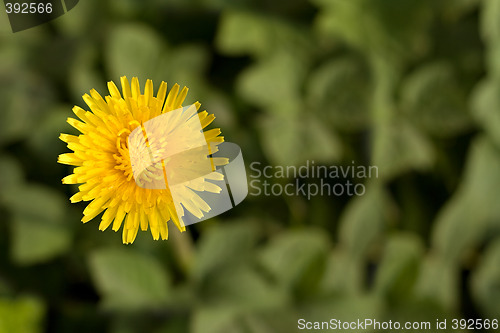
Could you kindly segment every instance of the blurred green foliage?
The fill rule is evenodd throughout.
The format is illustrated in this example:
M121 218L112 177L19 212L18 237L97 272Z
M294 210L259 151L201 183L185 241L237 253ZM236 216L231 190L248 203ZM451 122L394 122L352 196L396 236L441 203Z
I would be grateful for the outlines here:
M448 318L500 318L500 209L496 201L500 196L500 0L237 0L109 1L85 0L67 14L50 23L17 34L0 34L0 303L0 332L195 332L294 332L300 317L310 321L373 319L399 321L431 321ZM326 165L376 165L380 178L367 180L365 196L270 197L250 196L231 212L188 228L188 233L180 234L172 227L168 242L153 242L149 233L140 233L134 245L122 246L120 234L98 231L95 220L84 225L79 222L84 204L70 205L68 198L78 190L59 181L72 170L56 163L57 155L67 150L57 138L60 132L74 133L65 120L74 104L84 106L80 96L94 88L106 95L106 82L124 75L151 78L158 87L160 80L189 86L188 102L200 101L205 109L214 113L226 139L240 144L247 164L257 160L265 165L304 165L308 159Z

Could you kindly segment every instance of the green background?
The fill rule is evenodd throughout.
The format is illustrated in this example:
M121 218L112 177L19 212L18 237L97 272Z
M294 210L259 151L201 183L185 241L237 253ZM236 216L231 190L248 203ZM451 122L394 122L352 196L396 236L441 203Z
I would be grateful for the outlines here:
M111 1L83 0L67 14L47 24L15 34L8 32L4 21L0 38L0 332L154 332L222 333L227 332L296 332L299 318L311 321L374 319L381 321L449 321L453 318L500 319L500 1L496 0L227 0ZM85 106L80 96L94 88L105 96L106 82L124 75L153 79L157 88L161 80L190 87L188 102L198 101L217 117L213 126L220 127L226 139L241 146L246 164L257 161L265 165L301 165L313 160L319 165L377 165L380 178L365 180L365 196L316 196L309 200L302 196L250 196L231 212L192 226L182 235L170 224L170 240L154 242L149 232L140 232L134 245L122 246L120 233L98 231L98 218L84 225L80 221L85 203L70 204L68 199L78 188L60 184L72 168L56 163L58 153L68 152L58 133L75 133L65 122L73 105ZM294 179L274 179L273 183L284 184ZM318 180L302 179L306 184Z

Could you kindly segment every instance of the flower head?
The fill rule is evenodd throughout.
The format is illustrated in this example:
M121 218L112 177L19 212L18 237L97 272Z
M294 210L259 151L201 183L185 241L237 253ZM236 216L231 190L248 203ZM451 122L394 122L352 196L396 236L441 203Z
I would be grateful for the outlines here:
M129 150L129 135L149 120L182 107L188 91L185 86L181 91L179 85L175 84L167 95L167 84L162 82L155 97L153 93L153 84L151 80L147 80L143 94L141 93L138 79L134 76L130 84L126 77L121 77L122 94L113 82L108 83L109 95L104 98L94 89L82 97L91 111L86 111L76 105L72 110L80 120L68 118L68 123L82 133L78 136L61 134L60 138L74 152L59 155L58 163L75 166L73 173L62 180L63 184L81 184L78 192L70 198L71 202L91 201L83 212L82 222L86 223L103 212L99 229L105 231L112 223L112 229L117 232L123 223L123 243L132 243L136 238L139 227L145 231L149 228L155 240L168 238L167 222L171 220L181 232L185 227L181 218L184 212L179 210L179 205L197 217L209 211L210 207L197 195L195 191L206 191L218 193L220 188L207 180L220 180L220 174L213 173L184 182L181 189L176 189L180 202L174 203L169 188L157 189L137 185L153 181L151 172L146 171L139 180L134 178ZM186 117L167 117L169 130L166 138L150 139L149 143L158 151L163 151L167 143L179 147L186 146L185 141L189 139L189 135L175 128L183 128L183 123L191 120ZM165 175L165 163L170 164L168 170L189 170L186 164L193 165L193 160L202 159L209 159L213 165L222 165L228 162L224 159L207 157L201 150L194 149L185 158L169 158L159 165ZM203 132L204 138L209 146L214 147L224 141L219 128ZM211 123L215 117L205 111L197 113L201 103L196 102L192 107L199 119L199 128L203 129Z

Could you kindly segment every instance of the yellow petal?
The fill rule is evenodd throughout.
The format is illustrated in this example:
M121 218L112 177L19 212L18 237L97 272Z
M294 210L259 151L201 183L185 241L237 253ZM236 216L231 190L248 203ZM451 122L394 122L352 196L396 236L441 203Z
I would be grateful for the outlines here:
M120 205L117 210L115 218L113 224L112 230L116 232L117 231L118 231L126 214L122 206Z

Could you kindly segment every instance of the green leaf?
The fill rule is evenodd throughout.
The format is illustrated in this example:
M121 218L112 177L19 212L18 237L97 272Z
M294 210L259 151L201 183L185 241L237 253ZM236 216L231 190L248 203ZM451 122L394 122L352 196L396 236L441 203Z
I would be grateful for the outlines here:
M379 168L380 178L387 180L395 177L402 173L406 172L413 169L422 170L429 168L432 164L434 159L434 150L427 138L424 136L409 123L401 120L393 120L395 121L381 123L375 130L373 160L373 164Z
M237 86L238 93L248 101L253 104L263 107L267 107L269 113L285 112L287 115L295 111L299 111L294 108L288 109L279 106L282 104L292 104L300 100L301 89L307 70L308 64L294 54L284 51L280 51L273 54L269 57L248 68L238 77Z
M320 9L316 21L319 31L339 37L343 39L347 42L355 46L361 47L368 46L368 35L365 31L369 28L368 24L374 24L368 20L368 15L362 10L363 6L363 1L348 1L350 2L336 0L332 1L324 0L315 0L313 1ZM359 24L359 22L367 22L363 24Z
M54 20L53 23L58 29L59 33L67 36L76 37L84 36L89 34L89 30L92 30L92 26L96 24L105 14L101 7L98 3L90 1L81 1L75 0L72 2L77 2L78 6L76 10L71 10L65 13L61 19ZM88 20L88 16L92 16L92 20Z
M358 257L352 257L350 253L339 247L329 254L323 276L320 283L320 288L321 292L327 295L357 295L362 291L364 283L364 273L365 261Z
M303 154L300 154L302 158L302 162L306 160L313 160L320 163L328 163L339 159L342 151L341 143L339 139L332 130L314 116L309 116L302 121L302 131L303 138L302 142L303 146Z
M459 134L470 128L470 118L467 112L465 94L458 84L452 67L447 63L432 63L421 67L408 77L402 88L402 104L403 110L407 112L411 120L423 129L429 133L438 136L454 136Z
M326 163L339 159L342 149L338 137L313 115L305 113L302 115L294 115L293 112L289 115L273 115L262 119L259 125L261 142L264 151L271 162L277 165L299 165L304 164L306 160L313 160ZM294 108L300 108L300 105L294 104L288 104L290 111ZM285 104L275 108L287 108Z
M376 54L386 57L388 61L398 61L412 58L426 50L428 36L426 31L432 21L432 1L418 0L354 0L350 1L336 0L329 1L325 0L315 0L321 9L317 22L320 31L339 37L356 47L372 55Z
M90 89L95 89L103 95L106 95L107 91L106 83L101 72L96 68L99 61L99 51L97 47L88 41L87 43L80 44L79 52L76 52L75 58L73 60L73 66L70 67L69 80L69 88L71 91L71 95L78 105L87 107L82 98L85 93L89 93ZM69 109L67 114L70 114L71 109Z
M47 222L58 223L62 223L66 212L66 199L61 193L43 185L34 185L30 184L14 188L7 194L0 197L2 203L3 203L8 207L10 211L17 215L33 218L39 218Z
M71 235L67 228L57 225L45 224L38 219L14 216L11 221L12 227L12 239L11 252L14 261L21 265L28 265L47 261L59 255L63 254L70 248L71 242Z
M15 299L8 299L4 298L0 299L0 333L9 333L13 332L20 333L36 333L44 331L42 326L42 322L45 312L45 308L42 302L35 298L29 297L19 297Z
M339 242L349 254L351 258L362 258L369 252L370 248L382 234L387 227L390 216L391 208L389 196L381 187L376 186L369 186L366 192L363 196L357 197L351 200L340 218L339 233Z
M107 67L111 74L114 80L118 80L121 76L126 75L130 81L132 77L137 76L143 85L147 79L155 79L158 74L158 66L164 51L165 42L149 27L145 25L135 24L123 24L115 27L112 30L106 44L105 54Z
M246 313L249 311L266 311L270 309L277 309L289 303L289 298L285 290L282 285L273 283L267 279L255 269L245 263L243 258L240 264L235 264L218 270L218 274L214 274L211 279L204 284L199 292L199 297L202 299L203 305L211 308L228 305L240 311L240 313Z
M282 332L284 327L291 327L287 324L282 322L276 322L274 317L269 314L276 314L278 318L290 320L289 312L285 311L290 304L290 300L285 290L281 287L271 282L256 270L245 264L243 259L240 265L235 264L220 270L202 289L199 294L202 300L202 306L196 309L192 323L192 331L197 332L259 332Z
M216 43L219 49L225 53L233 55L256 54L258 55L266 53L272 45L272 38L268 32L269 24L268 20L264 18L248 12L238 12L226 11L220 20Z
M325 268L327 256L330 246L329 238L322 231L307 229L309 230L291 231L282 234L272 239L270 243L262 249L259 257L261 263L276 279L280 285L295 291L300 295L305 295L302 293L313 294L319 285L320 280Z
M479 266L473 273L471 279L472 294L476 302L484 313L486 318L500 318L500 286L498 282L500 279L500 268L499 264L500 260L500 240L498 240L489 246L481 260Z
M385 244L382 262L378 268L375 283L375 292L380 293L394 300L407 298L412 295L413 288L420 268L420 262L424 253L424 246L419 238L411 234L395 234L390 237Z
M278 52L286 51L287 53L304 56L308 54L312 47L311 42L306 29L297 26L281 20L276 17L269 17L257 14L247 11L226 11L222 16L217 35L216 44L219 50L226 54L235 55L244 55L249 54L258 57L272 56Z
M302 129L299 120L291 116L275 116L261 119L261 122L258 124L260 132L260 139L263 150L271 162L276 165L297 165L303 163L304 161L300 155L303 150L298 148L303 146L303 138L301 134Z
M52 163L57 160L57 156L65 149L65 145L59 138L60 132L67 132L63 129L71 127L66 123L71 107L66 105L62 105L57 107L39 122L38 126L32 133L26 144L43 160Z
M16 70L12 70L0 71L0 99L2 102L2 112L0 112L0 145L8 144L18 140L22 140L28 137L33 129L37 126L38 122L48 109L53 96L49 85L46 81L35 75L21 70Z
M12 187L20 185L24 181L24 176L23 169L20 163L14 158L8 155L0 155L0 197L7 195L7 191L9 191Z
M364 129L370 122L370 117L369 113L371 96L370 77L367 69L360 62L350 58L332 60L327 62L314 71L308 81L308 103L315 108L323 118L329 119L334 127L342 131L358 131Z
M146 1L139 3L133 0L122 0L119 4L115 3L109 3L109 10L115 15L129 19L132 18L138 14L143 14L145 6Z
M496 79L497 81L500 80L500 62L499 58L500 52L500 4L494 0L484 0L481 8L481 30L482 36L486 44L486 59L488 70L489 68L488 74Z
M26 70L26 66L29 62L30 57L29 50L33 50L35 45L46 36L44 29L31 29L27 34L13 34L9 22L8 14L5 12L0 13L0 31L2 43L2 47L0 50L0 72L8 72L12 71L15 74L20 74Z
M438 254L449 262L454 263L461 259L465 251L478 247L491 229L497 225L500 218L500 208L497 204L497 199L500 195L500 157L500 152L487 138L481 137L474 141L468 156L462 183L452 198L447 202L438 215L432 235L432 244Z
M418 276L415 288L415 294L424 301L430 301L438 304L445 309L449 311L457 311L459 293L459 269L452 263L437 256L428 256L423 260L419 276Z
M245 332L240 326L237 321L239 311L230 305L227 305L223 307L206 307L196 310L193 317L191 329L192 333L232 333Z
M196 256L196 263L193 267L193 276L198 280L207 276L211 273L215 274L222 268L248 259L252 253L257 240L258 233L255 224L250 220L244 220L239 222L234 221L223 225L221 224L206 231L200 239Z
M1 192L0 202L4 204L12 213L11 225L10 225L12 237L11 248L11 255L18 264L25 265L47 261L58 255L64 253L70 246L72 237L69 227L64 225L67 215L66 204L66 199L58 192L46 187L37 185L24 185L24 186L12 188L6 193Z
M159 80L153 82L169 81L170 86L177 82L179 85L189 87L190 91L196 94L189 93L185 103L195 103L199 98L202 102L200 95L207 89L203 80L203 76L208 66L209 53L204 46L197 44L182 45L163 53L162 58L155 72L151 72L151 77Z
M142 87L147 79L151 79L155 85L159 85L161 81L166 81L171 87L175 82L182 86L187 86L198 94L205 87L201 77L208 65L208 52L204 46L193 44L184 45L173 48L168 48L166 42L153 30L147 26L136 24L117 25L112 31L106 50L106 64L114 80L119 81L119 77L126 75L129 80L136 75ZM194 103L197 99L188 95L188 101Z
M481 32L484 39L489 43L498 43L500 40L500 3L495 0L483 0L481 8Z
M95 284L99 292L103 298L103 306L107 308L123 310L129 310L160 307L168 301L171 292L170 283L170 278L159 261L153 257L125 248L109 248L97 250L90 254L89 261L90 270Z
M482 81L478 84L473 92L471 99L471 105L472 115L498 147L500 147L500 115L497 111L500 107L500 82L491 79L487 79Z

